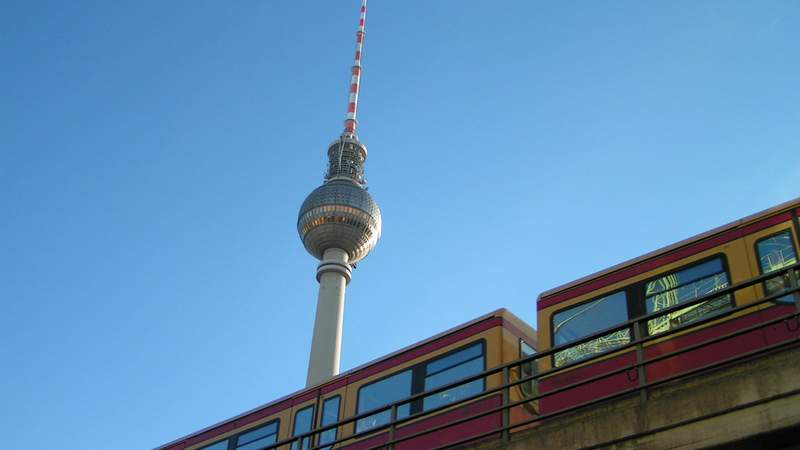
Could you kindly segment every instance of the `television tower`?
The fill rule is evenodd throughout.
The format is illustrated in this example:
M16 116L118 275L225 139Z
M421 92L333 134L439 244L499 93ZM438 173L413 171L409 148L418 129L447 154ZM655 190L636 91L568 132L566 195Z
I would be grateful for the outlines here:
M320 260L316 274L319 290L311 351L306 386L310 387L325 381L339 373L341 342L346 285L351 281L352 267L372 250L379 240L381 232L381 215L378 205L367 191L364 175L364 166L367 156L366 146L360 142L356 132L358 101L362 68L362 53L365 34L366 0L362 0L356 43L355 62L352 69L348 109L343 134L328 147L328 168L322 185L310 193L301 206L297 223L298 232L307 251Z

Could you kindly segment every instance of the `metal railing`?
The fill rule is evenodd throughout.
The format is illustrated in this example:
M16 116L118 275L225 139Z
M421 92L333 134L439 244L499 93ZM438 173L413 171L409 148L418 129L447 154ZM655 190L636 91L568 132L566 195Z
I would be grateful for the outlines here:
M646 366L667 359L783 322L789 332L800 331L800 285L797 280L800 263L792 265L710 293L706 295L622 323L590 335L530 356L518 359L453 382L309 431L261 448L270 450L285 446L294 450L320 450L353 443L369 436L380 436L382 432L388 432L384 441L363 450L393 449L396 444L498 413L501 415L501 426L436 448L443 449L497 436L508 442L512 430L563 415L610 400L638 393L642 402L647 401L647 393L649 389L669 382L791 346L800 342L800 334L784 341L769 345L652 381L646 380ZM788 296L794 295L794 312L748 326L666 353L645 359L644 350L646 344L695 329L741 312L755 310L760 306ZM642 335L648 321L707 301L758 285L774 277L788 275L791 286L760 299L654 335ZM552 412L537 415L531 419L510 423L510 412L513 408L542 399L622 373L628 373L628 381L638 381L636 386ZM511 389L524 383L536 382L585 364L635 349L635 362L570 384L532 395L524 395L512 402ZM511 373L524 364L537 365L539 360L553 358L556 353L617 331L633 328L634 339L627 343L588 358L575 361L528 376L519 376L512 381ZM414 401L449 390L473 381L496 375L502 376L502 383L479 393L414 415L398 418L398 408ZM461 418L400 437L396 433L400 426L491 396L500 394L501 404ZM313 443L326 431L352 425L355 432L359 420L390 410L390 419L388 423L373 427L326 442L304 447L300 444L310 438Z

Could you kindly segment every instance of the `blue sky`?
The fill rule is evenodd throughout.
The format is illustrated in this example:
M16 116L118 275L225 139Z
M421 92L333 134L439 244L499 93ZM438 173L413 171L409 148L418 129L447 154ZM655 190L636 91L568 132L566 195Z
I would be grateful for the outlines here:
M0 347L4 448L148 449L303 387L316 298L315 260L305 252L295 232L296 213L304 197L322 181L326 147L342 130L359 1L264 1L4 2L0 21L0 84L3 94L0 104ZM348 369L497 308L506 306L533 325L538 292L798 196L800 173L800 27L800 3L793 1L478 1L440 2L371 0L368 16L359 134L370 150L366 174L384 217L383 239L354 273L346 305L342 369Z

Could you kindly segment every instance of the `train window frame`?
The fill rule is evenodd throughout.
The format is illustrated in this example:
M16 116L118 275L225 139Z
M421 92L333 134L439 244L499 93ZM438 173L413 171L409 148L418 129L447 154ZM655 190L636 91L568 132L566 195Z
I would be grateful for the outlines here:
M419 363L421 375L420 377L421 391L412 393L412 395L419 393L426 392L425 383L429 377L441 374L451 369L479 358L483 359L479 373L485 372L487 363L486 352L486 343L485 339L481 339L438 356L430 360ZM430 375L427 373L428 366L438 361L442 360L476 346L480 348L480 352L478 356L469 359L437 371ZM454 400L444 404L427 408L424 403L430 396L426 396L412 403L411 410L411 415L443 407L459 400ZM481 380L481 387L479 393L486 391L486 380L484 376L483 378L468 383ZM448 392L463 385L459 385L455 387L442 392ZM455 379L442 384L445 385L456 381L459 379ZM412 387L416 386L412 379ZM430 389L435 389L440 386L437 386ZM471 376L476 374L466 375Z
M411 391L409 396L420 394L425 392L424 387L424 382L426 375L426 367L429 364L457 353L477 344L480 344L483 361L483 368L481 372L485 371L488 363L487 358L487 344L485 338L481 338L469 342L465 344L440 355L423 360L405 368L392 372L358 387L356 397L356 415L360 414L365 411L360 411L359 408L362 392L364 388L380 382L404 372L411 372ZM409 404L408 416L402 417L411 417L419 414L425 411L423 408L423 397L400 404ZM360 430L357 422L352 426L355 433L369 432L372 428L376 428L383 425L377 425L371 428L363 429ZM483 385L481 392L486 391L486 377L482 377ZM388 404L394 403L409 397L405 397Z
M319 419L319 424L318 428L338 422L341 418L342 404L342 396L338 394L324 399L322 398ZM333 422L326 424L325 421L325 417L326 405L332 400L337 400L338 404L336 408L336 416ZM327 442L321 442L326 432L334 432L331 441L335 441L338 437L338 427L318 433L316 445L319 446L327 445ZM320 450L328 450L332 448L332 444L324 447L320 447Z
M221 440L200 448L197 450L227 450L230 448L232 439L230 438L226 438L228 439ZM225 444L225 447L213 448L219 444Z
M800 260L800 255L798 252L798 247L796 242L796 238L793 232L796 228L794 227L789 227L762 237L756 240L753 245L753 250L756 257L756 263L759 269L759 274L764 275L771 272L765 272L761 263L761 255L759 251L759 246L762 242L783 234L788 234L791 247L795 255L795 259ZM777 305L778 304L784 305L794 303L791 293L787 295L773 300L772 302ZM767 296L771 295L768 291L767 283L769 279L761 284L764 294ZM800 275L800 270L796 270L796 274ZM778 278L779 276L774 277Z
M611 297L620 293L624 293L625 317L619 323L623 323L629 321L632 316L630 288L637 283L633 283L590 298L572 305L561 308L552 312L549 317L550 327L550 348L558 347L555 342L556 338L555 333L555 315L602 299ZM556 357L559 352L554 352L549 359L553 367L563 367L563 366L584 361L615 351L615 348L611 348L603 352L596 353L559 365L557 363ZM619 330L608 334L609 335L627 329L629 343L633 336L633 331L631 326ZM592 333L587 334L576 339L578 340L614 326L615 324L596 330ZM565 351L573 346L568 346L561 351ZM563 345L570 344L568 342ZM606 335L597 338L606 336Z
M519 365L519 378L521 379L530 376L534 376L538 375L538 360L534 359L534 360ZM538 353L535 347L531 345L524 339L520 337L519 342L519 357L520 359L535 355ZM535 379L519 384L520 389L525 397L529 397L538 395L537 380ZM528 347L532 352L526 354L524 347Z
M276 419L263 423L238 433L230 439L230 444L229 448L232 450L237 450L242 447L253 443L269 435L262 436L262 437L245 443L239 444L240 437L256 430L270 426L275 424L275 433L274 431L275 440L273 443L278 441L280 430L280 418L276 418ZM265 444L260 447L262 447L270 444Z
M355 415L358 415L366 411L360 411L362 393L363 389L391 378L406 372L410 372L410 381L409 396L414 395L414 373L413 368L416 366L411 366L388 374L358 387L356 398L356 408ZM386 411L383 411L357 420L353 426L355 434L356 433L366 432L381 425L377 425L363 429L359 429L359 423L360 421L379 414L382 414ZM408 404L408 416L401 416L404 417L412 416L411 407L411 402L407 402L400 405ZM387 403L390 404L404 399L408 397L401 397L403 398ZM399 413L397 418L400 418Z
M645 315L652 314L647 312L647 299L646 288L647 284L672 273L677 273L691 267L701 265L718 258L720 259L722 269L728 280L728 287L733 285L727 255L723 252L718 252L711 255L692 261L669 270L665 270L653 276L636 283L635 284L639 310ZM644 336L650 336L649 329L649 321L641 323L641 331ZM729 305L731 309L736 307L736 297L734 292L727 294L729 297ZM669 331L694 323L693 321L688 323L671 329ZM714 316L708 316L698 320L702 320ZM724 309L719 315L724 314ZM652 335L662 334L659 332Z
M314 430L314 426L316 421L316 402L297 410L293 415L292 426L292 430L290 438L294 438L298 435L297 430L297 421L299 414L311 409L311 416L308 430L301 431L299 434L307 433ZM313 435L302 439L299 443L297 441L293 441L291 445L291 450L305 450L314 447L312 439Z

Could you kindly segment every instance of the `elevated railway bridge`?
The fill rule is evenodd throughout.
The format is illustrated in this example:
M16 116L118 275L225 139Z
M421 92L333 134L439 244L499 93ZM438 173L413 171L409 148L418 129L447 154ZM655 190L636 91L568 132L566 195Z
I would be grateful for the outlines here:
M692 301L674 305L586 337L580 341L590 342L624 328L642 329L651 321L665 315L674 317L679 310L693 310L698 304L752 287L783 274L791 281L788 287L743 306L656 335L640 336L616 348L615 353L628 352L634 356L630 363L596 375L546 390L547 380L610 356L606 353L542 371L530 370L531 364L539 365L565 349L565 345L525 357L393 403L276 443L265 449L323 449L336 448L383 449L453 448L477 450L524 449L679 449L712 448L761 449L800 449L800 290L797 277L800 264L793 264L781 270L720 289ZM734 328L687 346L647 358L644 348L653 341L669 339L765 307L780 312L762 320ZM418 399L449 391L474 381L499 376L502 382L477 394L417 415L400 417L403 406ZM565 402L547 402L553 398L568 396L571 390L594 386L619 375L631 382L630 387L562 408L551 406ZM332 429L354 427L356 422L385 411L391 420L364 433L347 433L339 439L312 447L311 440ZM647 377L658 372L649 370L675 359L721 352L714 361L665 376ZM411 425L465 406L469 413L410 431ZM760 340L757 345L732 351L726 344L743 338ZM478 422L472 432L458 432L463 438L454 441L448 431ZM759 339L764 333L783 336L769 343ZM371 435L368 445L359 445L358 438ZM447 443L439 446L430 444L438 439ZM514 390L523 385L531 388Z
M498 310L369 363L309 386L302 390L166 444L155 450L346 450L507 449L693 449L697 448L800 449L800 264L797 251L800 232L800 198L540 294L538 301L538 332L506 310Z

